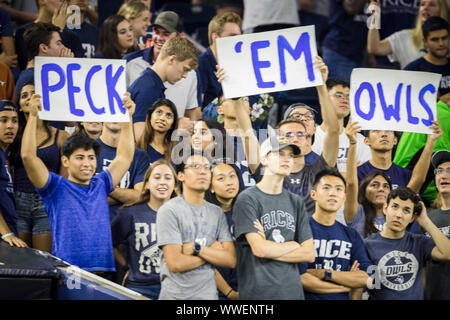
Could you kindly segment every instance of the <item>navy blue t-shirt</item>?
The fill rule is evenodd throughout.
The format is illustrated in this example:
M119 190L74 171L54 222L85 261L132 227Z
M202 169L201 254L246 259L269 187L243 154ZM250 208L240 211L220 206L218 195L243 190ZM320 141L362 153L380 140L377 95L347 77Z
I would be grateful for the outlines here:
M349 271L356 260L360 263L359 269L363 271L367 270L371 263L366 253L363 241L357 231L342 224L336 221L333 225L329 226L322 225L310 217L309 219L314 241L314 246L316 253L316 257L314 263L299 263L299 268L300 274L306 273L308 269L327 269L337 271ZM305 291L305 296L306 300L349 300L348 293L324 294L319 294Z
M374 171L381 171L387 174L391 181L392 185L392 189L396 189L398 186L402 186L406 187L411 179L412 173L409 169L399 166L393 163L389 169L385 170L379 169L375 167L368 161L357 167L358 184L360 184L363 178L371 172Z
M99 29L95 26L85 21L80 25L80 29L71 29L71 31L75 33L79 38L81 42L84 53L84 57L88 58L92 58L95 54L98 41Z
M450 91L450 61L447 61L447 64L441 66L432 64L427 61L422 57L408 64L404 69L404 70L429 72L441 74L442 76L439 87L439 94L444 95Z
M367 27L366 23L367 17L362 13L353 16L347 14L343 7L342 0L330 0L329 20L329 31L324 39L323 46L335 51L340 54L358 63L362 61L364 49L366 45L367 37Z
M128 91L130 93L131 99L136 103L135 112L133 118L133 123L138 122L145 122L146 116L147 111L156 100L160 98L165 98L164 92L166 89L163 82L153 69L149 68L143 72L141 76L134 81L129 88Z
M139 149L135 148L134 156L129 168L122 178L118 186L117 187L125 189L133 189L135 185L143 181L145 173L149 166L149 159L146 153ZM97 165L96 172L97 174L105 170L110 164L116 156L117 148L111 147L103 143L99 137L97 140L100 143L101 147L99 155L97 157ZM110 206L110 217L112 221L117 212L117 210L120 205Z
M160 153L156 150L149 144L147 147L147 154L149 158L150 162L150 165L160 159L163 159L165 155Z
M405 235L400 239L392 239L383 237L380 233L373 234L364 240L368 256L377 268L377 274L374 274L375 282L379 287L369 291L370 299L379 300L423 300L422 272L426 262L431 260L431 253L435 245L432 239L422 235L405 232Z
M6 162L7 158L7 153L0 147L0 212L11 231L18 237L17 226L17 215L15 207L14 192L13 183L12 178L9 172L8 166Z
M217 63L212 52L209 46L206 51L199 56L199 65L196 71L197 72L199 91L202 94L204 94L202 106L202 110L206 106L213 100L218 97L222 89L221 84L219 83L215 74L216 72L216 67Z
M160 263L161 251L157 245L156 230L156 217L157 213L148 206L146 202L128 207L120 209L119 213L113 220L111 225L113 244L114 248L123 242L126 246L126 250L127 264L129 268L129 274L127 280L127 284L134 285L152 285L160 283Z

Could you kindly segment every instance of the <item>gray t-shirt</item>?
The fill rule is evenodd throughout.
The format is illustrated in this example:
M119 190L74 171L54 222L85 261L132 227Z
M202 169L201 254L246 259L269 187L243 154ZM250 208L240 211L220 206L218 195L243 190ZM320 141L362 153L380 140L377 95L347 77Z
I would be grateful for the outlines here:
M280 262L272 259L260 258L253 255L251 248L245 237L245 233L258 232L253 226L253 222L258 219L264 227L266 239L280 243L291 241L301 243L311 238L312 235L304 202L299 196L283 189L281 194L267 194L261 191L258 187L254 186L246 189L238 195L233 210L233 222L235 230L239 291L239 299L246 300L299 300L304 299L303 289L301 283L297 263Z
M425 299L430 300L450 300L450 262L446 262L428 261L426 269L426 278ZM428 214L431 220L440 230L444 235L450 238L450 210L444 210L439 209L429 212ZM430 237L428 233L424 234Z
M203 202L202 206L198 206L188 203L181 195L168 201L158 210L156 223L157 239L157 243L161 250L164 245L171 244L181 245L197 241L205 246L209 246L216 240L220 242L233 241L228 226L225 215L220 207L205 201ZM160 274L161 280L161 292L159 298L161 300L211 300L218 299L215 277L214 266L208 263L194 269L185 272L175 273L170 272L164 260L164 256L162 253Z

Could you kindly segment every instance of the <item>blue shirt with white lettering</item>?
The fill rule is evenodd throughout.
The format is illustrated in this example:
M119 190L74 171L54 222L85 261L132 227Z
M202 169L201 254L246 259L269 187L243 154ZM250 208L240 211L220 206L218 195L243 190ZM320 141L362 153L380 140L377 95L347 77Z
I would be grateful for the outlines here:
M95 57L96 50L98 39L99 33L99 29L95 26L85 21L80 25L80 29L75 28L70 30L73 32L79 37L81 42L84 53L84 57L89 58Z
M114 248L123 242L126 246L126 252L127 264L129 268L129 274L127 280L127 284L136 285L149 285L160 284L160 263L161 251L157 245L156 230L156 217L157 213L149 207L147 203L142 203L120 209L119 213L114 219L111 225L113 242Z
M47 184L42 189L36 189L44 202L49 219L53 238L52 247L52 254L71 264L88 271L115 271L111 235L111 231L107 198L108 194L113 191L112 178L108 169L90 179L89 185L82 186L65 179L50 171Z
M307 269L327 269L337 271L349 271L356 260L360 263L359 269L365 271L372 264L367 256L362 238L359 235L354 229L345 226L337 221L332 226L326 226L319 223L311 216L309 219L314 241L314 246L316 253L316 258L314 263L299 263L299 268L300 274L306 273ZM322 294L309 292L305 290L305 296L306 300L348 300L348 293Z
M399 239L392 239L383 237L380 233L373 234L364 240L368 256L376 267L377 272L372 275L375 280L375 288L369 291L370 298L376 300L423 300L422 270L426 262L431 260L431 253L435 245L432 239L422 235L405 232L405 235Z
M135 111L133 118L133 123L138 122L145 122L147 111L156 100L160 98L165 98L164 92L166 89L160 77L150 67L143 72L143 74L132 83L128 90L131 98L136 104Z

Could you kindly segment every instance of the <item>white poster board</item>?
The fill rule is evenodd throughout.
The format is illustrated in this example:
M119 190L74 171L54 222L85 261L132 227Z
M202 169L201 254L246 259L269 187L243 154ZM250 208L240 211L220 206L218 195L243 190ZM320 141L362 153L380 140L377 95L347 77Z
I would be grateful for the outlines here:
M216 42L218 61L219 66L224 69L226 75L222 85L225 98L230 98L309 87L313 87L323 84L323 80L320 71L313 67L317 51L314 26L305 26L265 32L228 37L218 38Z
M432 125L431 121L437 120L436 106L437 102L437 94L441 76L440 74L426 72L361 68L357 68L351 73L350 101L352 120L359 122L363 130L387 130L422 133L428 134L433 132L428 127Z
M36 57L34 74L35 82L35 90L37 94L41 95L43 110L39 112L39 119L57 121L111 122L128 122L129 118L127 110L123 106L122 100L126 91L125 72L126 60L114 59L57 58L53 57Z

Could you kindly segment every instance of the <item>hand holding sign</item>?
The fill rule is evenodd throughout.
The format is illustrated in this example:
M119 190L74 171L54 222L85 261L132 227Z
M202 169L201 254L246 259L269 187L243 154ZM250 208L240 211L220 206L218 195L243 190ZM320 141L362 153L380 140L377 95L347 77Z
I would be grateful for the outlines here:
M29 105L30 107L30 115L35 117L39 114L37 113L42 110L41 97L39 94L33 94L31 97Z

